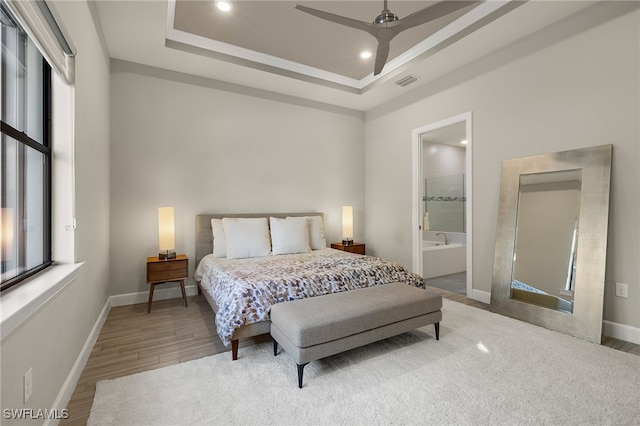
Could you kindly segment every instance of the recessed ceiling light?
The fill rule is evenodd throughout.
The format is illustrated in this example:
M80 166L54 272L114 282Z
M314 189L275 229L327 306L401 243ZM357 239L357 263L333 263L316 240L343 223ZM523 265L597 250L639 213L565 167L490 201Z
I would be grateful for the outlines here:
M360 53L360 57L363 59L367 59L371 57L372 55L373 54L369 51L363 51Z
M232 5L231 2L223 0L218 0L220 1L216 1L216 7L220 10L224 12L228 12L232 9Z

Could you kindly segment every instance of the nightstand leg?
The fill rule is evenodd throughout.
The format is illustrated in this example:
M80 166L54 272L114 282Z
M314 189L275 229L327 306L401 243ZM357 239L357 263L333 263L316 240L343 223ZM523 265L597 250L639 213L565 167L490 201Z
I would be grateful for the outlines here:
M148 304L148 313L150 313L152 301L153 299L154 288L155 284L154 283L150 283L150 288Z
M186 293L185 289L185 285L184 280L181 280L180 283L182 294L185 303L185 307L188 307Z

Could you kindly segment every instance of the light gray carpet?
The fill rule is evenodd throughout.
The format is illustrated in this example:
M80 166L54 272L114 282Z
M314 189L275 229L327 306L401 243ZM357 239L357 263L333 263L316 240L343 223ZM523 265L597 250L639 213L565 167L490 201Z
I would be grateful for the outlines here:
M274 358L271 343L241 349L239 360L232 363L229 352L118 379L99 382L89 420L89 425L270 424L343 424L354 425L387 424L471 424L636 425L640 423L640 357L620 352L445 299L440 341L435 340L432 326L309 364L305 369L304 389L297 389L296 368L284 352Z

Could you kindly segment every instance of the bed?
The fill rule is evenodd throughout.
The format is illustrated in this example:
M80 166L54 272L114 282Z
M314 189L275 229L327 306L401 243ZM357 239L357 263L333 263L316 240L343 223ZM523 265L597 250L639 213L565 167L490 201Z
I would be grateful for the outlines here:
M216 328L223 344L232 346L232 359L237 360L239 339L247 338L269 333L270 325L269 315L271 306L276 303L394 282L402 282L424 289L422 277L407 271L398 264L370 256L365 256L327 248L326 241L310 243L315 249L306 252L292 253L282 249L283 235L295 239L293 234L282 234L279 230L283 223L290 224L313 218L316 225L318 216L322 224L322 213L269 213L265 214L202 214L196 216L196 272L194 277L200 290L216 314ZM230 254L239 247L227 244L228 258L221 254L218 246L214 246L214 229L223 219L226 226L240 219L260 219L267 218L271 252L267 255L239 257ZM311 234L310 241L317 237L317 230L310 224ZM232 234L227 234L227 242L234 239ZM212 218L215 224L212 228Z

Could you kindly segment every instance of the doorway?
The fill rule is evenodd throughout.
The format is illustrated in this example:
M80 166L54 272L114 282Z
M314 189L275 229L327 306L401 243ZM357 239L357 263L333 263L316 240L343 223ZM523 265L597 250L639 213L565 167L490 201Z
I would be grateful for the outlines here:
M413 271L421 275L432 285L463 294L471 298L473 290L472 279L472 113L468 112L463 114L423 126L413 130L412 135L412 213Z

